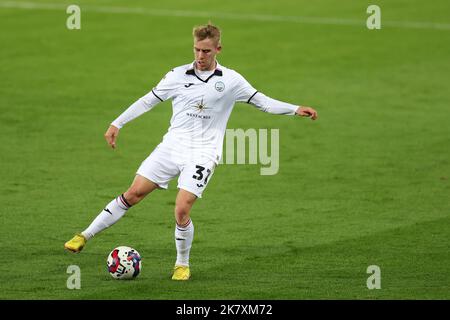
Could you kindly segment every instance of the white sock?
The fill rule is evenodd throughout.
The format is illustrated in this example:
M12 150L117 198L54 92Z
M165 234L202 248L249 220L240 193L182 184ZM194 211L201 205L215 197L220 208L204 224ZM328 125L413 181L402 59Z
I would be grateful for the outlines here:
M176 223L175 232L175 241L177 252L177 259L175 265L180 266L189 266L189 256L194 234L194 225L190 219L184 226L180 226Z
M131 206L127 202L122 194L115 199L110 202L94 220L87 229L82 232L82 235L88 240L100 232L109 227L118 221L126 212Z

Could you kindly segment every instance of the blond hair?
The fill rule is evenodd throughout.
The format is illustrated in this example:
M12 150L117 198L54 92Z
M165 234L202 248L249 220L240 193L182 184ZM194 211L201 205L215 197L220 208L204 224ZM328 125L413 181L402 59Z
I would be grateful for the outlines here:
M193 28L193 37L197 40L201 41L208 38L208 39L212 39L216 45L220 45L221 36L221 32L219 28L215 26L210 22L209 21L207 25L203 25L197 26Z

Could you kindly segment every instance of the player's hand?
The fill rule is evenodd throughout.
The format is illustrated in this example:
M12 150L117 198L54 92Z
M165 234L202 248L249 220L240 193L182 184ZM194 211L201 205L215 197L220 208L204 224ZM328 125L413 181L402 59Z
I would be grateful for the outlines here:
M316 120L318 117L317 111L314 109L310 107L301 106L297 109L296 114L300 116L307 117L311 118L311 120Z
M108 144L114 149L115 149L116 145L116 140L119 133L119 128L115 127L116 126L111 125L108 129L104 135L105 138Z

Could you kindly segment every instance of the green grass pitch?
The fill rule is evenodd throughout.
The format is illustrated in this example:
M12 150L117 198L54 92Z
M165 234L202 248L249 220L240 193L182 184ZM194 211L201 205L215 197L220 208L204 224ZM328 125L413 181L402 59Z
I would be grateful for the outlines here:
M132 1L76 1L81 8L81 30L66 29L66 7L74 1L0 1L0 164L0 233L2 248L0 299L450 299L450 89L450 3L446 0L427 2L416 0L376 1L382 10L382 30L366 29L367 8L373 1L267 1ZM169 280L175 258L173 209L176 192L176 179L167 191L157 191L127 213L119 223L95 237L79 256L63 251L64 242L87 226L109 200L127 190L140 163L162 139L171 115L171 105L167 101L124 127L119 136L118 149L111 151L102 137L110 122L139 97L148 92L170 68L193 61L191 29L210 20L223 28L223 49L219 63L239 71L259 90L274 98L317 108L319 121L265 114L245 104L236 104L227 128L280 129L280 169L276 176L260 176L260 165L219 165L202 199L194 205L192 216L196 230L191 256L192 281L182 283ZM117 245L131 245L143 255L142 274L134 281L114 281L106 271L106 255ZM81 270L81 290L67 290L67 266L78 265ZM381 268L381 289L368 290L366 283L370 264Z

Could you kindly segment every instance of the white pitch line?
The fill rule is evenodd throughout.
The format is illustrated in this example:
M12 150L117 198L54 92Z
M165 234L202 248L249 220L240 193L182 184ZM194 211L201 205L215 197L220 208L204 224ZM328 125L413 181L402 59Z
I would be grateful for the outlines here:
M335 18L317 17L285 16L254 14L224 13L197 11L173 10L150 9L142 8L134 8L107 6L80 5L81 9L90 12L122 14L138 14L155 16L174 17L207 18L213 18L233 20L255 21L264 22L285 22L305 24L326 25L340 25L365 27L365 15L363 20ZM401 22L399 21L382 21L382 27L388 27L410 29L450 30L450 24L446 23L419 22L409 21ZM65 10L69 4L44 3L1 1L0 7L5 8L25 9L34 10Z

